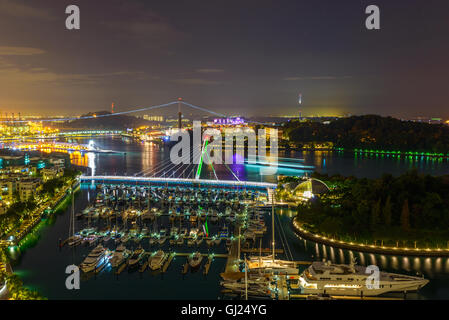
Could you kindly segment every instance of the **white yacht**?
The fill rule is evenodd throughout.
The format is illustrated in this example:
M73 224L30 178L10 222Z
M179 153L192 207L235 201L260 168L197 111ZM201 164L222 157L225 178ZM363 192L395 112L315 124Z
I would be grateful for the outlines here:
M375 296L390 292L404 292L417 291L427 284L429 280L419 277L383 272L379 272L379 283L376 285L367 278L372 274L366 267L356 265L354 260L349 265L341 264L334 264L329 261L325 262L313 262L311 266L303 272L299 278L299 285L304 293L315 294L343 295L358 296Z
M100 244L89 253L89 254L80 265L80 268L83 272L87 273L95 270L95 269L100 267L105 263L106 259L106 249Z

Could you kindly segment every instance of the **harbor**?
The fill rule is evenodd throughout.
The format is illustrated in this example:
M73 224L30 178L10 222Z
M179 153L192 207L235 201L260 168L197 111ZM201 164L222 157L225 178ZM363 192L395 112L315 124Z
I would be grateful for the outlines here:
M33 237L40 239L29 248L23 248L22 253L17 252L17 260L12 261L13 270L23 275L24 282L40 290L50 298L81 299L94 299L100 297L110 297L126 299L169 299L174 297L202 299L233 298L245 299L244 270L245 253L248 261L259 256L272 256L271 238L272 210L268 200L266 189L251 190L255 200L250 200L247 207L241 199L241 210L246 210L247 217L263 216L266 231L254 241L249 231L241 228L240 261L236 257L238 253L238 242L230 239L238 240L239 231L231 217L222 216L212 223L213 211L226 214L226 205L218 211L216 205L207 216L207 223L210 239L203 234L203 238L189 239L191 229L198 234L206 222L201 220L201 216L208 211L189 202L179 206L179 218L170 219L170 209L176 213L177 205L164 205L163 211L160 200L150 204L154 209L147 213L148 203L142 198L139 208L139 198L132 194L142 187L154 189L159 196L167 184L154 182L142 184L133 182L125 183L131 197L124 201L121 191L116 190L122 198L116 208L108 203L115 203L110 189L107 196L98 186L110 181L99 181L94 184L87 181L81 184L81 192L76 194L74 206L76 233L90 228L95 230L90 239L86 239L74 246L69 246L67 239L72 237L71 224L71 207L51 218ZM119 246L123 244L127 250L133 251L142 245L147 257L160 250L173 255L172 259L167 258L159 270L151 271L148 264L142 273L139 265L130 269L126 263L116 267L105 265L98 273L82 274L81 288L78 292L61 289L59 285L65 281L64 269L71 264L80 265L99 243L110 251L110 259ZM291 219L294 215L291 209L275 206L275 216L276 260L296 261L298 275L308 267L310 262L325 259L347 264L353 254L298 238L291 228ZM106 176L113 173L118 162L124 169L116 174L126 175L145 169L141 155L132 150L150 150L159 146L140 145L109 138L95 141L104 148L127 151L127 157L116 155L90 155L90 173ZM418 293L407 293L407 299L414 299L431 294L428 289L446 281L440 277L435 283L434 277L438 277L438 270L445 270L445 259L423 259L400 257L387 257L366 255L353 252L360 264L372 264L374 258L382 269L411 274L420 271L432 278L431 282ZM298 281L288 274L285 282L275 279L271 285L275 298L304 299L297 287ZM258 285L253 283L259 272L247 273L249 298L274 299L271 295L258 296ZM191 190L203 190L205 199L209 189L213 192L226 192L226 188L215 185L210 186L202 183ZM203 257L200 267L192 269L187 261L188 256L198 251ZM187 229L182 240L170 237L172 228ZM225 279L221 277L234 260L236 273ZM196 223L186 219L184 207L197 214ZM227 243L236 247L234 258L230 259ZM219 235L227 226L228 236L212 241L213 237ZM241 282L230 289L222 285L227 281ZM286 295L276 293L275 289L286 284ZM246 188L233 186L228 189L244 193ZM248 179L259 181L247 167ZM36 266L37 260L36 255L44 259L40 266ZM168 187L172 191L172 202L177 201L173 197L176 187ZM215 256L209 265L208 258L213 252ZM107 204L110 210L97 210ZM161 229L165 229L165 242L161 234ZM116 244L115 237L123 238ZM403 294L392 297L403 299ZM118 190L122 183L115 183ZM342 161L337 156L333 161ZM150 218L154 210L154 221ZM83 212L89 208L90 214ZM207 275L203 274L208 267Z
M208 188L100 184L90 187L95 195L84 209L78 212L73 209L71 213L70 227L71 235L67 239L60 241L58 245L61 249L67 245L73 252L79 246L91 248L87 256L78 263L85 279L89 279L90 274L98 275L104 272L113 272L118 279L124 272L162 274L167 273L174 259L183 261L179 271L184 278L190 273L199 273L206 277L217 259L225 260L224 270L220 274L221 278L220 285L224 296L255 296L262 298L286 300L290 298L290 283L294 278L286 278L289 274L298 275L300 265L309 265L308 261L289 262L272 258L267 264L267 254L284 254L284 248L262 248L262 240L268 241L269 233L265 219L273 215L265 209L269 194L263 191L232 188ZM245 264L247 253L257 265ZM242 283L244 273L246 282Z
M166 274L174 260L181 260L182 267L178 269L184 279L194 272L207 277L214 262L219 259L225 259L224 271L220 273L221 294L225 298L237 297L241 299L251 298L284 300L297 299L334 299L333 296L372 297L391 291L382 286L377 290L365 290L365 284L347 284L355 278L366 279L365 267L356 266L354 261L349 265L337 265L330 262L295 261L289 257L290 248L281 235L280 242L282 248L276 248L275 216L274 203L271 212L265 208L269 194L256 190L229 188L199 188L191 187L96 184L94 188L93 197L84 209L76 214L73 203L70 219L70 237L58 244L60 248L67 246L74 250L79 246L87 247L89 252L83 260L77 262L85 281L90 281L106 272L114 273L117 279L124 273L138 273L142 278L147 271L153 276ZM382 273L380 278L391 287L397 286L396 291L417 291L429 282L423 278ZM346 283L338 282L319 281L320 278L310 274L325 274L334 269L333 274L349 277ZM263 248L262 241L271 241L272 248ZM271 217L271 235L265 221ZM401 277L402 281L394 281L395 277ZM307 268L304 272L300 273L300 268ZM279 259L280 254L288 259ZM279 235L285 233L281 228Z

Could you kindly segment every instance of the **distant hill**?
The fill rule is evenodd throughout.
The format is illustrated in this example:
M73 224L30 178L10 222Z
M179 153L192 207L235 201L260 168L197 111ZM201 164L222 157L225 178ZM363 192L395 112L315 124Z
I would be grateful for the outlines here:
M290 142L294 143L299 146L303 143L318 142L316 143L332 142L335 147L339 147L351 149L358 148L391 150L398 151L415 151L445 153L449 152L449 126L441 124L432 124L420 123L409 121L403 121L390 117L383 117L375 115L365 115L339 119L328 124L324 124L315 122L292 122L287 125L284 132L284 137L288 138Z
M134 128L139 126L148 125L152 124L149 121L132 116L124 115L106 116L100 117L103 115L108 115L112 113L105 111L100 111L98 112L93 112L81 115L81 117L91 116L96 115L96 118L85 119L81 119L70 121L64 123L59 125L60 128L69 129L99 129L118 130L122 130L128 128Z

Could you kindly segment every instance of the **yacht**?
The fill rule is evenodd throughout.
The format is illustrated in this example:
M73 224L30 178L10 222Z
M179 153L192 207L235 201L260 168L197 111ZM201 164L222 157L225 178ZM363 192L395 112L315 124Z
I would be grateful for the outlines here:
M196 242L196 246L197 244L198 246L201 245L201 244L204 240L204 233L200 231L197 236Z
M244 293L246 287L248 291L248 294L259 296L270 296L272 291L271 288L271 281L269 277L260 276L262 277L248 278L246 283L244 279L232 280L227 280L220 282L221 286L227 289L231 290L235 292Z
M111 266L113 267L117 267L123 263L130 254L130 251L123 245L121 245L116 248L116 249L110 260Z
M298 284L305 294L315 294L345 295L352 296L375 296L390 292L404 292L417 291L427 284L430 280L419 277L383 272L379 272L379 282L376 286L367 279L371 273L366 267L356 265L354 259L349 265L343 264L334 264L329 261L323 262L313 262L311 266L303 272L299 278Z
M68 245L71 246L76 246L80 244L81 244L82 240L81 236L77 235L75 235L71 237L68 240Z
M215 237L214 244L218 246L219 245L220 245L222 238L218 237L216 239Z
M190 265L193 269L199 267L202 261L203 257L199 252L195 252L197 253L194 253L188 257L188 261Z
M247 259L248 267L249 272L276 273L282 274L297 275L300 271L294 262L288 260L284 260L274 259L272 255L268 256L251 256Z
M189 222L190 220L190 223L194 224L196 223L198 219L198 215L195 213L193 213L190 217Z
M93 271L98 268L102 266L106 261L106 249L100 244L92 250L89 254L80 265L80 269L84 272L87 273Z
M191 229L189 234L189 238L187 242L188 246L193 246L196 242L196 241L198 234L198 229L196 228L192 228L194 229Z
M161 250L158 250L155 254L150 257L149 262L149 266L151 270L157 270L161 268L165 260L166 256L165 252Z
M139 248L136 249L131 256L128 261L128 265L130 269L131 268L137 266L139 262L142 258L144 254L144 251L142 247L140 245Z
M187 237L188 231L186 228L182 228L180 234L183 238Z
M121 241L124 245L126 243L130 240L130 236L127 234L126 234L121 237Z
M166 231L165 229L161 229L160 232L158 241L159 245L163 245L167 239Z
M153 246L158 240L158 234L154 234L154 233L150 235L149 244L151 246Z
M170 210L169 215L169 221L173 223L175 221L176 217L177 216L175 211Z
M175 245L179 238L179 235L178 234L174 234L176 235L172 235L170 238L169 243L171 245Z
M209 246L211 246L215 244L215 240L217 239L217 236L212 236L214 237L207 237L206 240L206 244Z
M211 215L211 222L213 223L217 223L219 218L217 212L215 211L213 211Z
M176 227L172 227L170 231L170 236L174 236L178 234L179 229Z
M184 240L187 235L187 229L183 228L185 229L182 229L177 239L176 240L176 244L178 245L182 245L184 244Z

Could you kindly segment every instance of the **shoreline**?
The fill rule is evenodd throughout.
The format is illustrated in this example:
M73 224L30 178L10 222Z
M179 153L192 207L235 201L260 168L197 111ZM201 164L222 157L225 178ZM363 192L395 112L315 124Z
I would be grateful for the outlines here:
M14 243L9 243L9 245L15 245L20 246L21 241L45 218L46 213L50 208L50 213L48 214L53 214L57 210L60 205L67 197L72 194L67 192L73 188L74 193L79 189L80 185L80 180L77 178L74 184L73 181L70 187L66 187L62 190L60 192L56 199L49 200L52 202L48 205L42 205L38 210L39 212L35 214L34 218L32 220L25 229L24 229L19 233L16 232L15 236ZM8 244L9 240L2 240L2 245Z
M414 256L417 257L449 257L449 249L421 249L407 248L385 247L344 242L339 240L330 239L324 236L314 234L302 228L300 224L293 217L292 220L293 229L296 234L302 238L308 240L318 243L327 245L336 248L366 253L389 255Z

